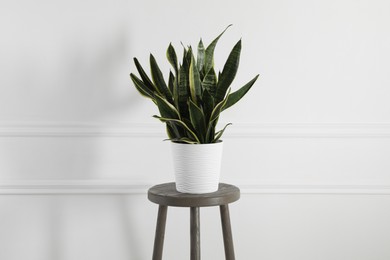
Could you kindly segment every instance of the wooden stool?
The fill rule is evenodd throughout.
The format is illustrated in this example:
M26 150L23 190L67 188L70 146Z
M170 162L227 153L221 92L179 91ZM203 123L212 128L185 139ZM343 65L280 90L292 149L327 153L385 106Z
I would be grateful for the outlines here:
M152 202L159 204L157 223L156 230L153 253L153 260L161 260L162 256L165 230L167 213L167 206L184 207L190 207L191 260L200 260L200 222L199 207L220 206L220 210L222 227L224 244L226 260L235 260L231 227L228 204L237 201L240 197L240 192L239 188L228 184L220 183L218 191L212 193L202 194L189 194L176 191L175 183L167 183L163 184L157 185L149 189L148 194L148 199Z

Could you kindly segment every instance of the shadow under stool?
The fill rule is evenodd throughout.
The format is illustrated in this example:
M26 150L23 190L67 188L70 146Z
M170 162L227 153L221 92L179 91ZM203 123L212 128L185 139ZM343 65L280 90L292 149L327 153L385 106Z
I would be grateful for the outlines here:
M177 191L174 183L165 183L154 186L148 190L148 198L150 201L159 205L156 230L154 243L153 256L152 260L162 260L163 247L167 214L167 210L168 206L181 207L190 207L190 224L191 260L200 260L200 207L219 206L220 210L222 228L226 260L235 260L233 242L228 204L237 201L240 197L240 191L238 187L228 184L220 183L218 191L204 194L194 194L182 193Z

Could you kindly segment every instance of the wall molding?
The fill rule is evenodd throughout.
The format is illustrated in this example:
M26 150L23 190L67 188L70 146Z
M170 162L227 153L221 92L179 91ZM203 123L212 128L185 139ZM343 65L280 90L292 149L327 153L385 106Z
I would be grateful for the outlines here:
M165 133L164 128L161 124L131 123L104 123L82 122L9 122L7 123L0 123L0 137L135 137L133 138L142 137L163 137Z
M390 138L390 123L376 123L368 122L366 123L236 123L228 129L225 134L225 138L326 138ZM86 137L122 137L137 138L144 137L148 138L152 137L165 138L165 132L164 127L160 122L152 123L114 123L72 122L0 122L0 137Z
M0 181L0 195L31 195L82 194L101 194L105 195L116 194L146 194L147 190L154 184L122 180L11 180L4 181ZM308 194L331 195L390 195L390 185L376 185L346 184L341 185L329 184L322 185L314 184L271 184L249 183L236 184L241 190L242 194Z

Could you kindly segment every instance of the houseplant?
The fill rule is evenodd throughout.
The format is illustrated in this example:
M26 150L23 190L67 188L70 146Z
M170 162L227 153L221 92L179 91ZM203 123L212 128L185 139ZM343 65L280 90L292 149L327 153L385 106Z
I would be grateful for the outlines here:
M214 51L219 39L231 25L230 25L205 48L201 39L198 44L196 58L192 46L183 47L183 55L181 64L171 43L166 51L167 58L173 69L169 74L167 83L154 57L150 53L150 65L151 79L135 57L134 62L140 78L132 73L130 75L136 89L144 96L152 100L161 114L153 116L165 124L168 137L172 142L177 190L181 192L196 193L206 193L218 190L220 163L223 143L220 139L229 123L220 130L216 131L218 120L221 112L238 102L249 90L257 80L258 75L236 91L231 93L230 87L236 75L239 64L241 49L241 39L237 42L230 53L222 70L217 75L214 66ZM200 183L203 179L206 183Z

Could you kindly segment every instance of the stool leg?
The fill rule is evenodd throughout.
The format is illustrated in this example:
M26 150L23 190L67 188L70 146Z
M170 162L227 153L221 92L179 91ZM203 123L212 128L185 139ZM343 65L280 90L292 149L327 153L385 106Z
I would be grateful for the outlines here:
M166 222L167 212L167 206L160 205L159 207L157 221L155 236L153 254L152 260L161 260L162 258L164 239Z
M190 224L191 244L191 260L200 260L200 220L199 207L191 207L190 212L191 212L190 217Z
M230 218L228 205L221 205L220 208L221 219L223 235L224 244L225 252L225 256L226 260L235 260L234 250L233 243L233 239L232 235Z

